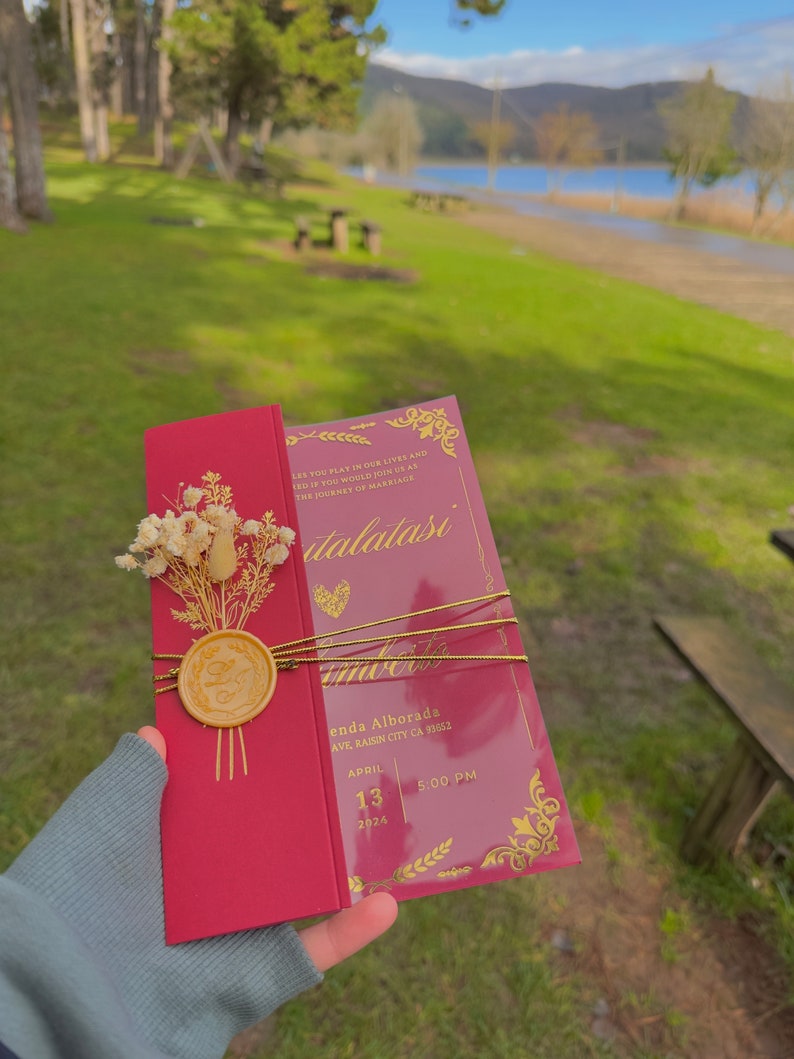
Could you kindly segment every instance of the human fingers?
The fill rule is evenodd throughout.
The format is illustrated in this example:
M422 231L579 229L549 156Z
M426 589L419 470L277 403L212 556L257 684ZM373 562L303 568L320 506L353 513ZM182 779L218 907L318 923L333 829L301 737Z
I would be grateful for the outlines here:
M308 954L319 971L325 971L348 957L384 933L395 921L398 909L396 900L390 894L378 893L366 898L354 906L300 932L300 937ZM162 733L152 726L145 726L138 730L137 735L149 743L166 761L166 744Z
M318 971L322 972L338 964L378 937L388 929L396 919L398 908L396 900L390 894L380 892L363 899L359 903L299 932L300 939Z
M158 753L164 761L168 760L165 740L161 732L153 726L144 726L138 730L137 735L151 745Z

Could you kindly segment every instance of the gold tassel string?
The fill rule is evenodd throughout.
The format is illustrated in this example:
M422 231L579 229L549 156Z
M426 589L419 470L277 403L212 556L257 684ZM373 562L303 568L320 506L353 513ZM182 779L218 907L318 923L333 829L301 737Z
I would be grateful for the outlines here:
M375 656L341 656L323 657L309 656L297 658L276 659L276 666L278 670L293 670L303 663L332 664L339 662L370 663L376 663L383 660ZM447 654L433 656L432 661L505 661L528 662L528 656L524 655L490 654ZM406 659L412 661L416 659Z
M299 655L300 651L324 649L333 650L344 647L383 642L390 639L403 639L424 635L509 624L517 624L516 617L492 619L412 630L392 636L383 635L322 644L318 649L318 641L330 640L339 636L389 623L427 615L455 607L464 606L501 599L510 596L509 590L439 605L395 616L367 622L326 633L312 635L270 647L278 670L292 670L305 663L323 663L348 662L365 663L378 661L374 656L340 656L322 657L315 655ZM434 656L437 661L528 661L526 655L488 654L447 654ZM175 667L152 677L154 683L175 678L180 670ZM182 655L160 653L151 655L154 660L181 660ZM176 683L154 689L156 695L177 689Z
M326 647L333 649L370 643L378 643L390 639L403 639L408 637L496 625L513 624L518 624L516 617L504 619L493 619L484 621L411 630L404 634L384 635L331 643L314 645L318 650ZM293 647L286 647L279 645L270 649L274 657L279 658L308 649L308 645ZM333 636L339 636L341 632L318 634L315 639L320 641Z
M509 589L500 592L482 596L443 604L399 615L371 621L343 628L327 634L313 635L287 642L271 648L272 652L283 650L296 646L308 644L324 636L338 636L380 625L417 617L455 607L462 606L504 598L510 595ZM411 630L411 635L416 634ZM382 640L389 637L381 637Z

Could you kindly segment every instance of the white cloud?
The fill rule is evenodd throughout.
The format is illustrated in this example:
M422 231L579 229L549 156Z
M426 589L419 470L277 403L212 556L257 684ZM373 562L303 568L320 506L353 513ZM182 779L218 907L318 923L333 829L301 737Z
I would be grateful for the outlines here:
M718 81L730 88L752 93L791 70L794 53L794 17L733 26L717 37L684 45L657 45L589 50L573 45L559 52L540 50L517 50L504 54L491 54L474 58L458 59L418 53L403 53L388 48L378 53L376 61L411 74L465 81L490 86L496 77L504 87L551 82L563 82L615 87L648 82L700 78L709 65L713 65Z

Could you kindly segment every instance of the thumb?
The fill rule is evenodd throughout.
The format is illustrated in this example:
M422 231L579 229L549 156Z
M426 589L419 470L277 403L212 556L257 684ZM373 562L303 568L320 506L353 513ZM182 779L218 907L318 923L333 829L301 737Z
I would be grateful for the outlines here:
M152 726L144 726L138 730L137 735L152 746L158 753L164 762L167 760L167 751L164 737L160 731Z

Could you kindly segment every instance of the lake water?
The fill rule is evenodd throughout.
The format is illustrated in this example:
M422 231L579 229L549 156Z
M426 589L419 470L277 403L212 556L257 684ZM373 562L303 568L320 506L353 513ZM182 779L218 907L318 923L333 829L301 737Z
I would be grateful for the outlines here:
M790 247L623 216L619 211L602 212L580 209L531 197L546 195L547 169L542 166L504 166L497 170L494 190L488 190L488 168L483 165L420 165L406 178L379 171L374 177L380 184L419 190L437 190L463 194L476 201L507 206L517 212L604 228L634 239L704 251L723 257L732 257L745 264L794 275L794 251ZM565 178L562 189L567 192L593 193L667 199L673 195L674 187L665 166L628 167L602 166L587 170L570 171ZM752 194L749 174L741 174L717 185L737 200L751 205ZM361 179L363 170L354 168L347 171Z
M563 192L608 195L625 195L666 200L672 197L675 185L666 166L598 166L587 169L564 170L562 184ZM494 190L501 193L545 195L554 185L556 175L541 165L500 166L495 173ZM425 183L466 188L486 189L488 185L488 167L483 165L420 165L414 170L413 179ZM717 187L740 196L751 195L751 182L748 174L741 174L733 178L720 181ZM704 190L697 184L691 193L696 194Z

